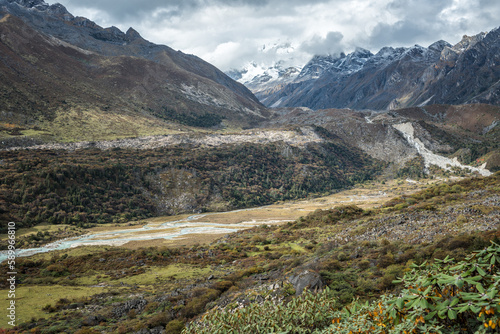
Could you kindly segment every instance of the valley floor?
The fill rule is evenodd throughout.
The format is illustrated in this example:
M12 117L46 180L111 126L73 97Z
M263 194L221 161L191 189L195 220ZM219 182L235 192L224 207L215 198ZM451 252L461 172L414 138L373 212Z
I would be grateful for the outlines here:
M120 246L130 249L156 246L181 247L209 243L231 232L262 225L276 225L295 220L317 210L326 210L339 205L355 205L364 209L368 209L378 205L390 198L409 194L446 181L437 179L418 181L407 179L390 180L383 184L379 182L368 182L353 189L343 191L327 196L297 201L290 201L254 208L222 212L187 215L164 216L119 224L103 224L80 232L81 236L57 240L39 248L18 249L18 256L27 256L42 252L47 252L82 246ZM32 228L18 230L18 236L27 236L39 231ZM0 260L4 260L8 254L4 250L0 255ZM7 235L3 235L0 240L7 241Z

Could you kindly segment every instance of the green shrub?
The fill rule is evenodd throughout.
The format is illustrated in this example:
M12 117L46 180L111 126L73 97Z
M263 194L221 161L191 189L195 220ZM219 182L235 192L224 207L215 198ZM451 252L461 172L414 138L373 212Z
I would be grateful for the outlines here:
M335 312L332 326L321 333L457 333L491 333L500 326L500 298L498 268L500 261L500 246L494 243L490 247L472 254L463 261L457 263L452 259L436 260L434 264L425 263L419 266L413 265L413 271L394 283L403 283L405 288L398 297L384 295L376 302L362 304L354 303L340 311Z
M199 289L200 291L203 290L203 294L197 296L189 301L183 311L184 316L188 318L194 317L204 311L206 305L211 301L215 300L219 296L221 292L219 290L211 289Z
M366 270L367 269L371 266L371 262L368 260L365 259L363 260L358 263L358 267L362 270Z
M218 281L213 284L212 287L214 289L224 292L226 291L233 286L233 281L223 280L222 281Z
M276 303L268 299L263 304L253 303L243 308L235 309L220 309L211 311L205 315L199 320L189 325L183 332L183 334L243 333L250 333L254 334L275 332L280 333L316 333L318 329L324 328L330 324L332 320L332 315L337 306L336 300L331 297L330 289L326 289L316 295L309 292L304 293L302 296L292 299L289 303Z
M178 320L171 320L167 325L165 329L166 334L181 334L184 328L184 323Z
M156 314L147 320L147 323L146 323L149 328L153 328L159 326L164 326L168 324L172 319L172 317L168 311L164 311Z

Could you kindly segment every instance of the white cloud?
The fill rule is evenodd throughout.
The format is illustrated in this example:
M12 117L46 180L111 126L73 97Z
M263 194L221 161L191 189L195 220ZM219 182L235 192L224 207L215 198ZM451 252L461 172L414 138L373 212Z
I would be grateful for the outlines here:
M316 53L337 53L341 51L349 52L358 46L370 49L373 53L383 46L407 46L415 44L426 46L440 39L456 44L464 34L472 35L499 26L497 19L500 15L500 2L495 0L315 0L306 2L299 0L153 0L146 2L139 0L88 0L84 2L77 0L60 0L74 15L85 16L104 27L113 25L125 30L132 26L145 38L157 44L164 44L187 53L192 53L214 64L223 70L240 66L252 60L272 63L274 55L261 53L262 45L272 45L278 41L288 42L295 47L294 59L302 64Z

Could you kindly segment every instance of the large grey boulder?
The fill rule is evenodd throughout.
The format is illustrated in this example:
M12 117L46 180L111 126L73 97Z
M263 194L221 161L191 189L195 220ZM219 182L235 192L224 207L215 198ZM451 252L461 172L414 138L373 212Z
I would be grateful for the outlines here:
M296 296L301 295L306 287L310 291L316 292L322 289L325 285L325 284L322 278L318 273L306 270L298 274L290 276L288 280L294 287L296 291Z

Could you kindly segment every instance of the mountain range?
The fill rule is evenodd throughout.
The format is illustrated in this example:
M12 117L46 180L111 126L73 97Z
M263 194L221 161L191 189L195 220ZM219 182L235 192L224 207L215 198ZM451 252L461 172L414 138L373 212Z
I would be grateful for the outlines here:
M432 104L458 104L481 103L498 104L500 100L499 96L500 64L500 32L498 28L486 33L481 33L474 36L465 36L456 46L442 40L425 47L419 46L394 48L385 47L375 54L367 50L360 48L349 54L314 56L293 79L285 82L280 78L272 80L262 81L262 74L244 82L267 107L307 107L312 109L343 108L383 110Z
M466 36L454 46L440 40L426 48L416 45L409 48L385 47L375 54L359 47L353 53L334 56L314 56L303 68L295 66L294 49L289 43L262 46L261 61L280 57L269 66L262 62L249 62L244 71L232 71L227 75L198 57L148 42L133 27L124 32L115 27L103 28L83 17L75 17L59 4L49 5L42 0L0 0L0 147L32 147L49 142L99 141L193 132L182 139L166 140L173 142L193 142L197 132L221 129L238 131L245 128L265 127L274 129L301 126L319 126L341 139L345 147L360 149L375 159L401 165L423 152L404 136L410 127L423 143L426 150L455 157L467 165L484 156L488 168L494 170L499 167L497 142L500 118L498 107L488 107L500 103L498 96L500 29L470 37ZM478 102L483 104L460 107L446 106ZM449 161L437 159L445 170ZM427 165L435 158L428 156ZM380 112L389 109L395 113ZM418 109L403 109L414 106Z

